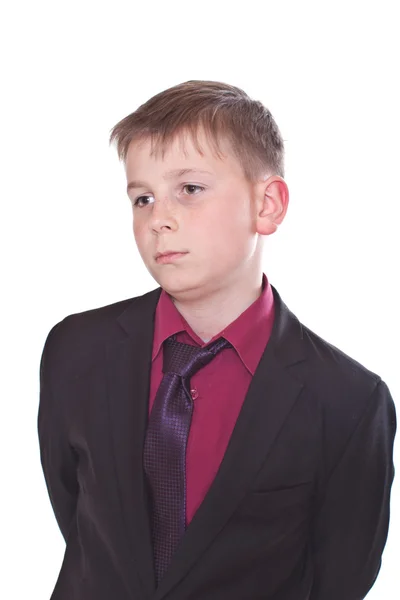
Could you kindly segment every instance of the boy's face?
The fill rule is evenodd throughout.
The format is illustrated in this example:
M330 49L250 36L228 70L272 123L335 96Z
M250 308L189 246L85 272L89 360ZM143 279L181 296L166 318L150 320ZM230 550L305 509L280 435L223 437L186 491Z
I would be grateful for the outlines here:
M150 156L150 140L131 142L126 157L126 171L129 197L132 205L134 237L140 254L149 272L161 287L174 296L183 299L195 299L226 287L246 282L246 275L256 265L261 249L254 216L253 187L244 177L241 167L226 142L219 144L224 156L222 160L215 156L201 129L198 138L203 155L198 154L190 135L185 136L184 153L178 137L171 143L163 159L157 155ZM161 263L156 260L156 253L165 251L187 252L171 263ZM180 175L169 172L193 168L194 172ZM129 186L129 182L139 182L137 187Z

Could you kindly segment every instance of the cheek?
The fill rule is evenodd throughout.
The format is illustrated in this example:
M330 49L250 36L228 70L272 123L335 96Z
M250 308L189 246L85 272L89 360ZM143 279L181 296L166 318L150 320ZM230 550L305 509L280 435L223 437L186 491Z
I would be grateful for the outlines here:
M143 228L142 228L136 224L133 224L133 232L136 245L139 252L143 260L145 260L146 256L147 253L146 248L148 241L145 236Z
M138 219L133 219L132 227L134 236L136 241L138 242L142 242L144 237L143 232L143 224L140 223Z
M217 219L212 218L205 225L205 231L208 231L210 236L218 236L220 243L220 245L231 244L234 239L237 245L239 245L247 239L248 239L251 232L251 225L248 213L243 207L243 211L237 210L238 211L227 210L220 214Z

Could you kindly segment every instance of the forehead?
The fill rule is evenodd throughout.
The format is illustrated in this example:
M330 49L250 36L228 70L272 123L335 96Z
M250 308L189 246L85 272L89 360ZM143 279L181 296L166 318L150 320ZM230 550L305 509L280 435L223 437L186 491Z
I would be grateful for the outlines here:
M172 135L170 139L163 141L160 136L144 136L130 142L126 156L126 170L130 171L158 164L181 164L185 166L191 161L203 167L207 165L217 171L226 168L237 167L238 164L228 140L222 136L215 137L205 132L200 126L194 134L188 130L183 130Z

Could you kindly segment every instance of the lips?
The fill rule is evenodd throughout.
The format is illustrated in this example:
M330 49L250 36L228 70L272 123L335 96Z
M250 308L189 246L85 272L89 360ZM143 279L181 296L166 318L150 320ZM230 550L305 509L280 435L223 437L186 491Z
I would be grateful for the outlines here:
M174 251L157 252L155 256L155 259L157 259L161 256L166 256L174 254L184 254L187 252L185 251L178 251L172 250Z
M156 263L160 265L173 264L178 263L184 260L184 258L188 252L175 252L169 253L171 252L167 253L159 253L159 255L155 260Z

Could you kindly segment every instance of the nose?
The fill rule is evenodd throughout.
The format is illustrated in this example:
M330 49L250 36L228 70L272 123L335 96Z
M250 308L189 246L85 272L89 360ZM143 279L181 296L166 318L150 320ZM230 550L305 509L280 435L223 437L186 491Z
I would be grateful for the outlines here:
M149 227L152 231L159 232L165 228L172 229L176 229L176 215L172 203L166 199L160 202L158 201L154 201L153 205L149 219Z

